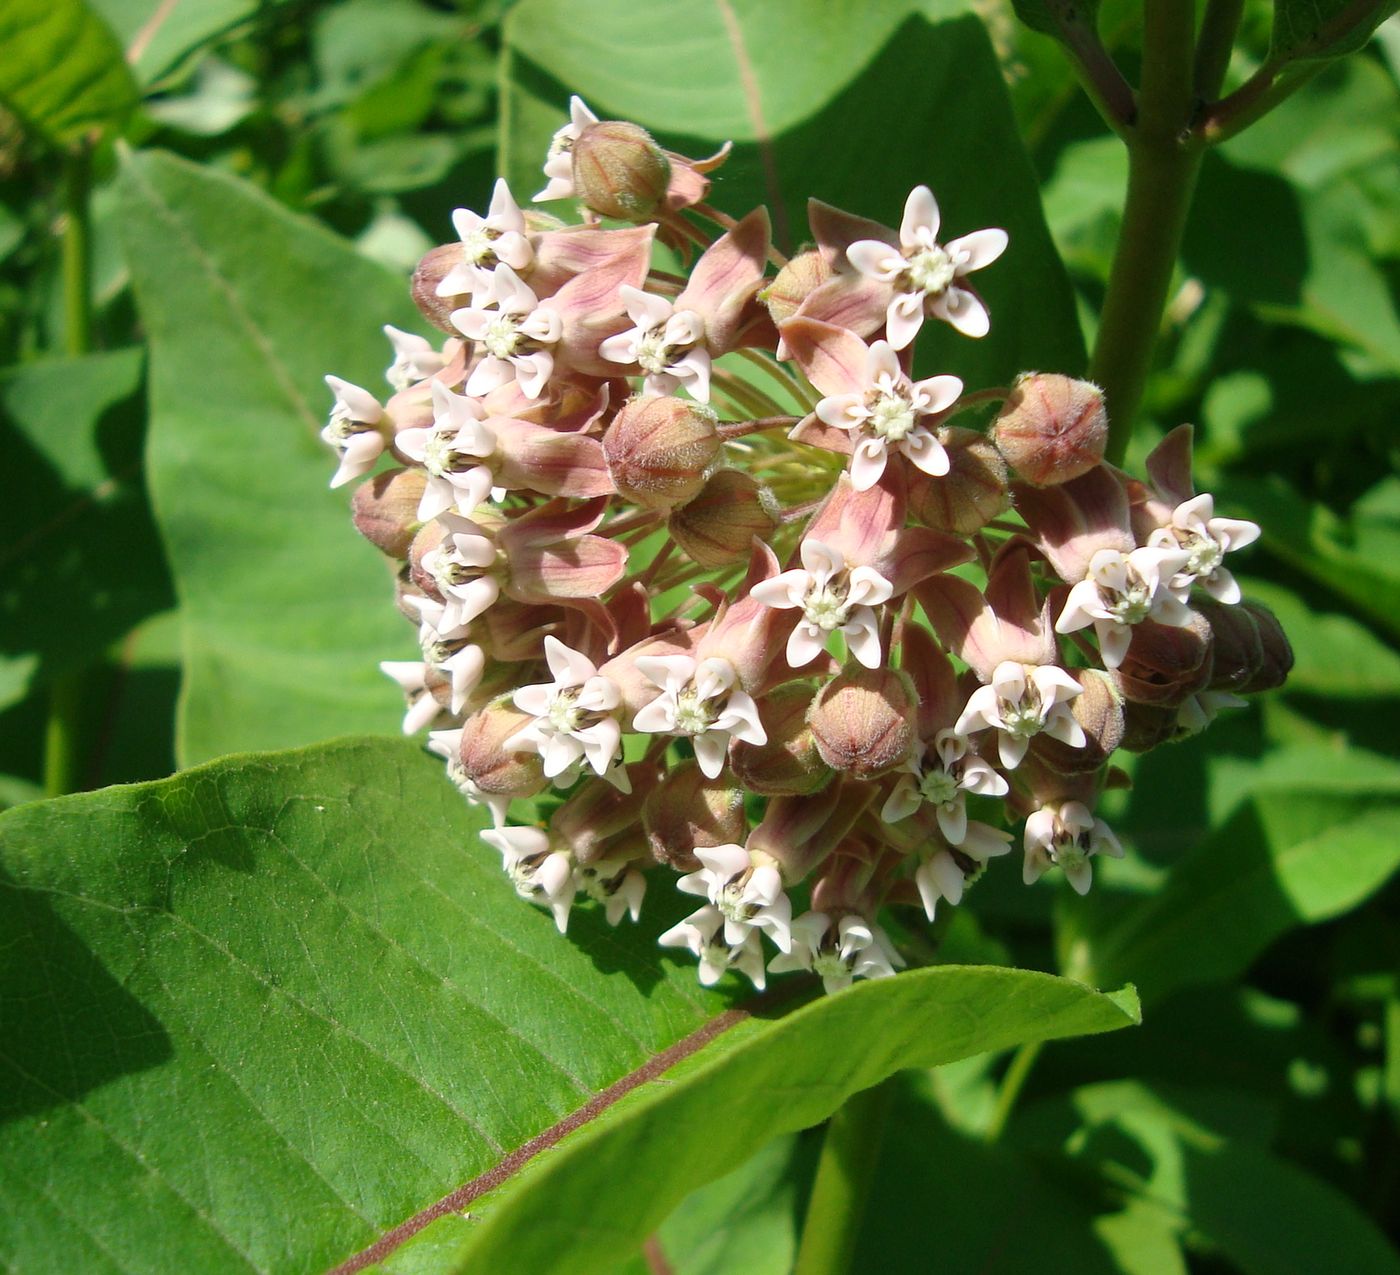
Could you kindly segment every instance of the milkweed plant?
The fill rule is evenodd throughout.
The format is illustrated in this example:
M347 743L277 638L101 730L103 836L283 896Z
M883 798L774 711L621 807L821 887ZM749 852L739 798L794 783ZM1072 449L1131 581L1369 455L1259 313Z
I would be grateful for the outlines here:
M1018 855L1025 884L1058 871L1080 895L1091 889L1095 859L1123 852L1097 807L1104 791L1128 782L1117 760L1205 730L1216 715L1284 682L1293 654L1272 612L1244 597L1230 567L1261 532L1194 488L1189 424L1169 432L1137 475L1105 460L1111 406L1096 383L1027 369L1008 386L967 386L953 365L916 373L920 334L940 324L975 342L998 320L976 290L979 273L1004 268L1005 231L961 225L955 190L942 205L926 185L910 190L898 228L811 199L811 244L789 260L773 247L768 209L722 211L706 201L728 148L701 160L667 151L637 124L600 119L576 96L529 208L499 179L487 210L454 212L455 240L428 252L412 277L412 296L439 341L388 327L390 397L327 375L335 403L322 436L340 458L331 485L354 483L354 525L397 565L397 602L418 652L381 664L407 697L404 732L422 732L467 800L490 809L489 842L520 897L549 911L563 933L576 906L598 907L611 925L636 920L656 890L680 890L699 906L658 940L693 954L705 985L734 969L760 989L770 974L806 970L833 993L855 980L893 976L904 963L883 922L887 906L956 907L994 860Z

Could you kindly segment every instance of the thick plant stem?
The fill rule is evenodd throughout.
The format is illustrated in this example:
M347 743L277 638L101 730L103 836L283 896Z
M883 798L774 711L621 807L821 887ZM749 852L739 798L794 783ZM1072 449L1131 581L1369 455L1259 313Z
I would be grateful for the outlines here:
M61 250L64 305L64 350L74 358L90 352L92 345L92 277L90 201L91 155L84 145L65 156L63 181L64 215ZM84 678L81 670L57 674L51 683L49 712L46 725L43 776L45 794L52 797L79 790L83 786L81 726Z
M1138 126L1129 140L1129 180L1122 227L1115 251L1089 376L1104 388L1111 425L1106 459L1119 464L1125 455L1151 363L1199 167L1201 151L1186 135L1193 104L1194 10L1189 0L1144 0L1144 55Z
M890 1077L879 1085L853 1095L829 1120L806 1215L794 1275L845 1275L850 1269L886 1122L894 1096L898 1077Z

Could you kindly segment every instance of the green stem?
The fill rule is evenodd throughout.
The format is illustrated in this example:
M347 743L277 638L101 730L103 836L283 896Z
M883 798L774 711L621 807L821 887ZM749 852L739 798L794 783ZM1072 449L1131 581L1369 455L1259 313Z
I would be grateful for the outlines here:
M888 1115L898 1081L894 1075L878 1085L851 1096L828 1123L807 1210L793 1275L846 1275L851 1265Z
M1244 0L1208 0L1203 17L1195 55L1194 86L1197 98L1203 101L1212 101L1218 96L1223 85L1243 12Z
M1149 371L1200 163L1201 148L1185 137L1193 107L1194 10L1190 0L1144 0L1144 54L1138 123L1128 141L1129 175L1123 222L1114 255L1089 377L1104 388L1111 423L1106 459L1119 464L1125 455Z
M1228 140L1273 110L1329 64L1320 60L1303 66L1289 66L1287 75L1279 74L1271 64L1263 67L1236 91L1214 105L1197 124L1194 132L1203 142L1213 145Z
M1043 1042L1031 1042L1021 1046L1013 1056L999 1088L995 1108L985 1134L987 1142L996 1142L1003 1132L1023 1088L1039 1055Z
M91 152L84 144L65 156L63 179L64 216L61 248L65 327L64 347L67 354L78 358L92 349L92 268L90 208ZM43 774L45 795L57 796L83 788L82 712L84 703L84 678L81 670L57 674L51 683L49 715L46 723Z

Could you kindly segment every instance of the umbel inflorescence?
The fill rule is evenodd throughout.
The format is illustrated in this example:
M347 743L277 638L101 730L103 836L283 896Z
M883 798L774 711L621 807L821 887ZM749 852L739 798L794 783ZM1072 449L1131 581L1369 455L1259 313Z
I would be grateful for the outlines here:
M561 932L580 899L593 899L611 924L640 914L646 892L668 879L701 905L659 941L694 952L706 984L734 966L761 988L767 971L815 970L830 991L903 964L880 919L886 907L956 905L987 863L1021 840L1027 883L1058 867L1078 892L1089 890L1093 857L1122 853L1095 806L1104 789L1124 782L1114 751L1143 751L1203 728L1219 709L1284 680L1292 655L1272 615L1242 599L1225 559L1259 535L1255 524L1221 517L1191 483L1189 426L1167 435L1138 481L1102 460L1108 423L1098 389L1060 375L1024 374L1012 387L968 391L954 374L913 379L913 350L925 325L944 322L970 339L986 335L992 318L970 279L1008 247L1001 229L943 238L934 195L916 187L897 231L813 200L808 212L816 245L787 262L773 249L764 208L735 221L705 202L722 153L702 162L665 152L637 125L599 120L575 98L570 122L554 136L538 200L575 202L582 225L521 209L502 180L485 215L456 211L457 242L430 251L415 273L412 294L442 343L386 328L394 350L389 401L330 376L335 403L324 437L341 455L334 486L393 461L354 493L356 527L398 565L398 607L417 629L421 657L383 665L408 696L405 732L424 730L462 792L492 812L491 843L521 896L550 909ZM951 423L992 413L987 430Z

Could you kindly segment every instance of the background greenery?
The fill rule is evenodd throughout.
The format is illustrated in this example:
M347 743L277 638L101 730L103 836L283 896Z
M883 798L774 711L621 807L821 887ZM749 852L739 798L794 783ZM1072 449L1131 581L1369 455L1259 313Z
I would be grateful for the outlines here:
M935 187L951 229L1007 225L1013 248L989 283L994 335L947 363L974 386L1032 367L1082 373L1115 239L1127 164L1053 45L995 0L674 0L517 3L9 0L0 19L0 272L0 803L0 945L0 1267L17 1271L322 1270L492 1166L668 1048L688 1052L738 1000L650 948L666 917L615 934L581 916L567 943L512 895L436 763L392 735L399 705L374 662L411 653L375 552L353 535L322 444L326 370L374 386L388 358L381 323L420 329L404 278L459 205L483 208L498 170L525 196L570 91L695 155L736 140L713 197L733 214L767 200L784 247L800 242L808 193L889 222L916 181ZM857 1270L1398 1272L1400 1173L1400 472L1400 34L1392 20L1357 56L1329 63L1276 113L1206 156L1130 468L1166 427L1196 421L1202 486L1265 527L1244 586L1280 614L1299 658L1288 687L1194 740L1149 755L1109 815L1131 847L1083 899L994 870L942 932L932 968L801 1008L766 1003L656 1084L642 1084L462 1214L452 1210L385 1261L384 1270L618 1271L781 1272L790 1267L815 1161L814 1125L854 1090L906 1069L858 1249ZM1141 992L1143 1026L1045 1048L1013 1113L997 1103L1009 1045L1124 1026L1134 1003L1006 965ZM76 342L63 265L75 218L91 234L92 332ZM1240 83L1278 40L1271 4L1249 0L1229 82ZM46 740L74 740L75 786L142 785L43 802ZM1105 0L1099 26L1131 75L1139 26L1134 4Z

